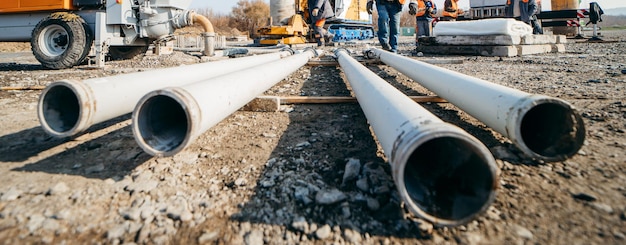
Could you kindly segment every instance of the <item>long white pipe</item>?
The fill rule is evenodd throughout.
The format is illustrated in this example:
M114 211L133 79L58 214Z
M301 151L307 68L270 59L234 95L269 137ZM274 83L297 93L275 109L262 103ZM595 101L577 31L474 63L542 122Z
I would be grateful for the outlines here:
M576 154L583 144L585 136L585 127L582 118L574 107L566 101L557 98L523 92L519 90L496 84L477 78L377 49L371 49L369 52L386 64L399 71L479 120L496 131L508 138L523 152L529 157L547 162L551 162L564 160Z
M336 54L339 62L362 109L392 167L392 174L401 197L413 213L440 226L453 226L463 224L487 209L494 200L498 183L497 178L497 170L495 160L487 148L478 140L458 127L444 122L356 61L345 50L338 50Z
M38 110L38 117L43 129L49 134L56 137L69 137L84 131L92 125L130 113L141 97L151 91L173 85L183 85L233 72L280 59L292 53L284 51L270 54L255 56L184 66L118 75L109 77L88 79L83 81L71 80L63 80L54 82L48 85L42 92L39 99Z
M314 49L284 59L221 76L180 87L170 87L153 91L141 98L133 112L132 121L133 134L137 142L146 153L156 156L171 156L181 151L194 141L198 136L206 131L271 87L307 63L314 54Z

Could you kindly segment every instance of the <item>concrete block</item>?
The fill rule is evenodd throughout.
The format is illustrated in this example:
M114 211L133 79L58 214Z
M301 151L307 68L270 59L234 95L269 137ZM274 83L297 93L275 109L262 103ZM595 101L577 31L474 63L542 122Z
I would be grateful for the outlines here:
M565 52L565 45L563 44L554 44L553 43L551 52L554 53L561 53Z
M527 45L546 44L552 44L556 43L556 36L552 35L526 35L521 37L521 45Z
M541 44L539 45L520 45L516 46L518 51L518 55L520 56L524 55L537 54L544 53L548 53L552 52L552 45L550 44Z
M516 47L512 45L504 46L467 46L463 45L451 46L425 46L423 45L416 48L416 51L426 53L432 54L457 55L469 55L492 56L509 57L518 55L518 51Z
M567 35L555 35L556 39L556 44L564 44L568 43L566 36Z
M520 44L521 40L521 36L499 35L492 35L488 36L447 36L427 37L423 37L419 39L420 43L424 43L428 45L482 45L486 46L507 45L515 45Z

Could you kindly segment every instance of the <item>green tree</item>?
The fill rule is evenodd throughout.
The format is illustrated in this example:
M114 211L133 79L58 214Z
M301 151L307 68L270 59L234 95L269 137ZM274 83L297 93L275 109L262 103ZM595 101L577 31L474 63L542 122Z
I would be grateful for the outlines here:
M262 0L240 0L237 2L237 6L233 7L231 15L232 17L231 21L230 26L235 27L240 30L245 30L251 33L255 33L257 28L268 25L268 21L270 16L270 11L269 4Z

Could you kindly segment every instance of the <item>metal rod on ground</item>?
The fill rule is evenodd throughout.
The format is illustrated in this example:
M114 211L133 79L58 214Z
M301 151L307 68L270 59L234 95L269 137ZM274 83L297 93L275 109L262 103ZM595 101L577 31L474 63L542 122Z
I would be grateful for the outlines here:
M314 56L316 50L308 50L302 53L277 61L272 62L233 73L180 87L173 87L156 90L145 95L138 103L133 113L133 133L136 140L143 150L152 156L171 156L181 151L190 144L201 134L218 123L268 89L307 63L310 58Z
M133 73L101 78L94 78L81 81L71 80L62 80L49 84L40 95L38 107L38 117L43 129L49 134L56 137L67 137L75 135L87 129L93 125L131 112L136 104L142 96L151 91L169 86L187 84L277 60L292 53L285 51L269 54L184 66Z
M582 118L574 107L564 100L547 96L528 93L449 70L376 49L371 49L368 53L378 58L383 62L409 77L436 94L484 123L496 131L508 138L523 152L532 158L548 162L562 161L576 154L583 144L585 136L585 128Z
M354 59L344 50L337 50L336 56L360 105L392 167L392 174L401 197L411 212L439 226L452 226L464 224L486 210L494 200L497 184L497 170L495 160L487 148L478 140L458 127L442 121Z

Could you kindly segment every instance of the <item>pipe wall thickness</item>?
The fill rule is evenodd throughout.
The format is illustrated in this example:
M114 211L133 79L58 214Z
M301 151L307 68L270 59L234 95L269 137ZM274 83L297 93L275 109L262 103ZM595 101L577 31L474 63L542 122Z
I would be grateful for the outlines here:
M73 136L85 130L94 124L102 122L130 113L141 97L151 91L173 85L183 85L218 76L250 67L281 59L284 56L290 55L291 52L284 51L270 54L255 56L184 66L134 73L125 74L109 77L88 79L83 81L69 80L63 80L52 83L45 88L39 98L38 111L38 117L43 129L50 135L61 138Z
M417 82L421 85L458 107L509 139L526 155L532 158L548 162L562 161L576 154L583 144L585 136L585 128L582 118L574 107L566 101L557 98L523 92L519 90L496 84L487 81L405 57L376 49L371 49L369 52L386 64L399 71Z
M315 52L310 50L281 60L250 68L234 73L206 80L180 87L170 87L153 91L145 95L138 103L133 113L133 123L132 127L135 139L143 150L148 154L159 157L166 156L171 156L181 151L194 141L198 136L206 131L271 87L307 63Z
M495 199L497 183L497 170L495 160L487 148L478 140L458 127L444 122L356 61L345 50L338 50L336 54L339 62L362 109L392 167L392 174L400 195L412 213L439 226L452 226L464 224L486 210Z

